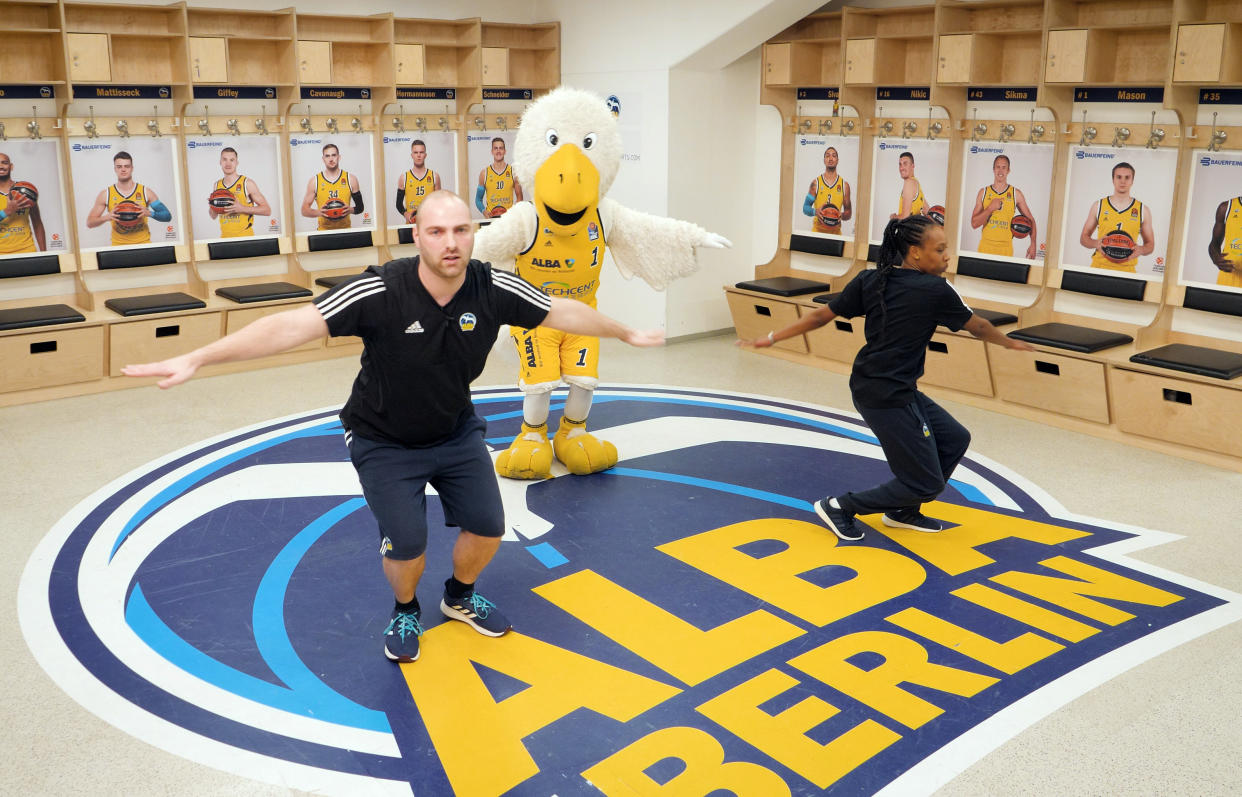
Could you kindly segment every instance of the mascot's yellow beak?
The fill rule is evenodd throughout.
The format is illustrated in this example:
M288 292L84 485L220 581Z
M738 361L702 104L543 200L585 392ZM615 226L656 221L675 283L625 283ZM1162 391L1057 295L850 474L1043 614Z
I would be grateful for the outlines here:
M537 209L543 220L551 225L557 234L573 234L579 231L593 214L587 213L596 207L599 199L600 176L596 168L579 147L573 144L563 144L540 166L535 175L534 196Z

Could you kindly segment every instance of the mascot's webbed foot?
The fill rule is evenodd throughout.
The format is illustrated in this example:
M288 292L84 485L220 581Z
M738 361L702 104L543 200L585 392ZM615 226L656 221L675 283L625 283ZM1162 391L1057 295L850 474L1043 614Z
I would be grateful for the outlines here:
M557 457L572 474L584 475L605 470L614 466L618 460L617 448L610 442L601 440L585 431L585 422L575 422L562 418L558 431L553 440L553 446Z
M506 450L499 455L495 463L496 472L506 478L532 480L550 477L553 450L546 433L546 424L533 427L523 423L521 432Z

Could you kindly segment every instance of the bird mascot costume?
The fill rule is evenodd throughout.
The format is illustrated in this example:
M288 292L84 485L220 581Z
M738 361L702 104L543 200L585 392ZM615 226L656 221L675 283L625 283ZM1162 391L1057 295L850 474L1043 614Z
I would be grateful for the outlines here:
M504 268L512 261L517 274L549 296L574 299L595 306L606 246L620 272L627 278L638 276L657 290L697 269L696 247L723 248L731 242L692 223L637 212L605 197L621 162L622 146L617 119L602 98L586 91L561 87L538 99L525 110L515 140L514 174L532 195L477 233L474 257ZM510 329L521 365L519 385L524 394L522 431L495 462L499 475L516 479L541 479L550 476L553 453L572 474L588 474L611 468L619 459L614 445L585 431L598 375L599 339L539 327L531 329ZM552 393L564 380L570 387L558 430L550 443L547 424Z

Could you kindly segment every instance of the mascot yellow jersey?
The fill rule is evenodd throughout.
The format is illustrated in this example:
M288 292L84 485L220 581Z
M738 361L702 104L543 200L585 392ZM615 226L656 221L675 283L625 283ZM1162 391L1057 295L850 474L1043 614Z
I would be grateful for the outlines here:
M316 174L316 206L322 210L326 203L336 200L349 205L353 194L350 189L350 176L347 171L342 170L335 181L328 181L322 172ZM325 230L350 228L352 224L351 215L347 215L341 219L335 220L326 218L321 215L318 219L318 229Z
M244 213L227 213L216 217L220 224L221 236L227 238L253 236L253 215ZM223 178L216 181L214 188L228 190L234 195L236 203L240 205L252 205L248 198L247 191L247 178L239 175L231 185L225 185Z
M818 214L818 210L830 203L839 210L844 209L844 183L839 174L832 185L828 185L822 174L816 177L816 195L814 201L814 207L817 212L813 218L812 230L817 232L840 233L840 226L831 227L823 223Z
M919 187L917 193L911 204L909 215L917 215L922 212L926 205L925 198L921 188L921 184L916 179L916 185ZM899 194L899 206L898 213L901 213L902 196Z
M411 210L417 209L425 197L433 191L436 175L433 170L427 169L424 176L421 180L415 176L412 170L407 170L404 177L404 184L403 207L407 213Z
M1002 203L1000 208L992 212L982 228L978 251L982 253L1012 256L1013 252L1012 233L1010 229L1010 223L1016 212L1015 193L1013 186L1008 186L1004 192L1000 193L995 192L992 186L988 185L984 190L982 205L985 209L995 199L999 198Z
M28 208L16 211L8 211L9 194L0 192L0 210L5 211L7 215L0 223L0 254L9 254L38 251L32 233L32 226Z
M1132 200L1129 206L1120 210L1113 207L1109 197L1104 197L1099 202L1096 237L1098 239L1118 231L1127 233L1135 243L1136 251L1139 241L1143 215L1143 204L1137 200ZM1096 251L1092 256L1090 266L1107 269L1132 272L1136 272L1137 256L1116 264Z
M484 205L489 212L494 208L501 207L507 210L514 205L514 182L512 165L506 165L504 172L496 173L493 166L489 164L486 168Z
M1221 251L1226 260L1234 266L1234 272L1218 272L1217 284L1233 287L1242 287L1242 234L1242 197L1235 197L1230 200L1226 215L1224 237L1222 242Z
M569 237L554 237L546 227L540 227L531 246L515 257L517 275L551 297L575 299L595 308L605 246L602 224L597 209L593 218L581 232Z
M147 218L142 218L140 225L136 229L128 230L121 229L114 220L112 225L111 238L111 245L129 245L147 243L151 242L149 227ZM124 201L133 201L145 209L149 204L145 196L145 187L141 184L135 184L134 190L128 195L122 195L114 184L108 187L107 210L110 214L118 204Z

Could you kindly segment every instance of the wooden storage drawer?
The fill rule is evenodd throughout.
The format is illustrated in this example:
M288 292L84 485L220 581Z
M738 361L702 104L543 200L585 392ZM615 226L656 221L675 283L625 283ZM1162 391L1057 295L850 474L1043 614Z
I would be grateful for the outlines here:
M792 303L775 297L761 297L756 295L726 290L727 296L738 337L744 340L757 338L796 322L798 318L798 306ZM801 353L807 353L806 336L798 336L776 343L775 348Z
M981 340L937 332L929 343L925 364L925 371L920 383L953 389L984 396L993 396L993 388L986 347Z
M1116 369L1112 372L1113 412L1119 428L1124 432L1242 457L1242 389L1216 386L1153 374Z
M126 365L158 361L185 353L220 338L220 313L205 313L201 314L165 317L157 319L112 324L109 328L110 353L109 358L109 373L112 377L121 375L121 368Z
M810 331L805 335L809 352L816 356L847 363L852 363L856 354L865 342L863 316L851 319L835 318L823 327ZM813 308L799 307L800 317L813 312Z
M1042 352L1022 352L993 346L988 353L997 393L1002 400L1101 423L1108 423L1110 418L1104 364Z
M226 327L225 334L231 334L241 329L259 318L303 306L310 302L300 302L290 304L259 307L226 311ZM320 338L287 351L297 351L317 349L323 347L323 339Z
M104 361L103 330L101 326L88 327L0 337L0 393L88 381L102 378Z

